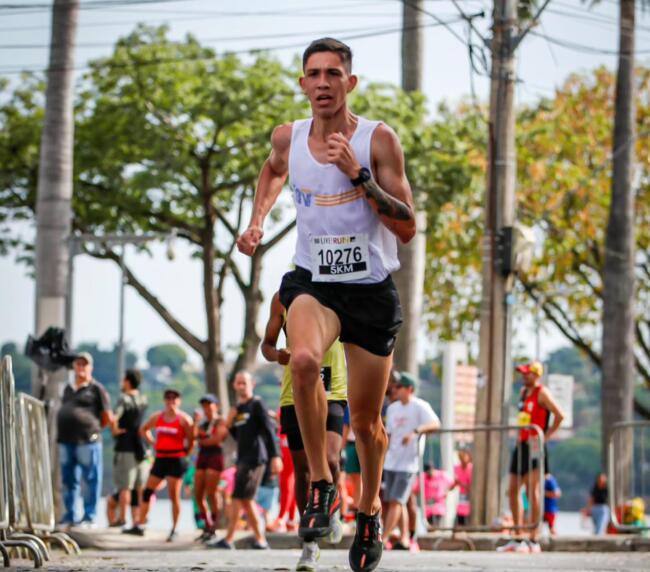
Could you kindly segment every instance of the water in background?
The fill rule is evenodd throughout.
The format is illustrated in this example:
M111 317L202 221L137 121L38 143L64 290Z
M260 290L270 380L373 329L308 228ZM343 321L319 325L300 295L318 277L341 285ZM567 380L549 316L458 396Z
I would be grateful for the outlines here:
M556 528L558 536L588 536L594 533L590 520L585 520L579 512L559 512L556 521ZM171 529L171 502L167 499L156 499L150 509L149 517L150 527L157 529ZM195 529L192 504L189 500L183 498L178 530L191 531ZM100 501L97 523L100 527L106 527L107 523L104 497ZM543 537L548 534L544 527ZM130 525L130 515L127 521Z

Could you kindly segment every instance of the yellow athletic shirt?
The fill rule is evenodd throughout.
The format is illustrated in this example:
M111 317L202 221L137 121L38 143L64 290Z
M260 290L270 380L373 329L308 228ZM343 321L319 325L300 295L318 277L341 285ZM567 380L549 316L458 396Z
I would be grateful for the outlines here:
M342 343L337 338L325 354L321 366L320 375L321 379L324 384L328 401L347 401L347 369L344 351ZM285 366L281 385L280 406L290 406L294 405L291 370L289 366Z

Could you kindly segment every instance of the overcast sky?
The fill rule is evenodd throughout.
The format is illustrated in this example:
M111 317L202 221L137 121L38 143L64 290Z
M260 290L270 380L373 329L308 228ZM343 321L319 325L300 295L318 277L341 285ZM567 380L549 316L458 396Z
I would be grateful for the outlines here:
M394 0L329 0L319 3L308 0L247 0L236 3L219 0L183 0L136 2L113 0L82 0L76 57L80 75L88 60L109 54L116 39L132 30L138 22L170 25L172 36L180 38L188 32L220 52L266 48L287 64L315 37L330 35L344 40L353 48L355 72L367 80L400 83L400 44L401 2ZM518 53L518 102L533 102L541 96L548 96L573 72L588 71L602 64L615 69L617 41L617 2L604 0L590 10L591 1L552 0L538 27L524 41ZM452 0L427 0L424 88L432 110L443 100L452 102L469 95L473 90L477 97L487 101L487 80L470 72L467 43L467 28ZM174 262L166 260L164 245L154 246L152 258L127 250L127 262L150 289L198 336L205 335L200 264L189 259L189 251L178 243ZM119 275L115 265L80 256L75 259L73 342L96 341L108 348L117 339ZM47 0L23 0L24 8L10 8L18 3L0 3L0 75L17 82L19 69L42 70L46 67L51 15ZM12 340L22 344L33 328L34 285L23 266L18 266L12 258L0 258L0 343ZM179 341L173 333L132 290L127 293L126 337L129 347L142 357L146 348L155 343ZM266 298L260 320L266 320L268 300L286 269L296 235L290 235L271 257L264 270L263 285ZM236 346L241 340L243 309L240 293L232 283L227 289L224 310L224 339L227 346ZM458 4L465 14L486 14L473 20L478 30L487 36L491 3L483 0L458 0ZM639 11L637 36L638 62L647 64L650 53L650 16ZM550 327L544 337L543 353L565 343ZM424 336L419 355L431 355L435 348L433 336ZM516 344L532 353L532 336L519 333ZM21 227L23 235L33 231L28 227ZM522 332L530 327L526 322L518 328Z

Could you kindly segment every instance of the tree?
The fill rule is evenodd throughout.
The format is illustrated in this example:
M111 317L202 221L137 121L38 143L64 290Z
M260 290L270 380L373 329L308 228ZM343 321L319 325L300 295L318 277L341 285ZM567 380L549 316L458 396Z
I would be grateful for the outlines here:
M520 110L518 121L518 218L524 224L534 228L541 245L529 270L519 275L519 297L527 310L540 309L547 320L554 324L565 337L600 367L602 360L598 334L602 308L605 229L609 210L612 136L611 128L614 109L614 78L605 68L599 68L590 75L572 75L552 98ZM466 127L457 131L456 147L468 149L471 167L462 171L470 178L463 191L439 210L441 223L428 234L427 274L426 285L429 325L444 338L459 336L474 340L478 317L481 220L477 217L481 207L483 166L475 153L481 153L484 144L480 132L481 117L470 108L460 107L452 115L456 124ZM637 193L636 230L636 273L639 307L646 310L637 317L635 327L635 352L636 374L650 386L650 289L650 143L647 135L650 131L650 69L637 69L636 79L638 92L636 122L640 136L635 144L640 174ZM641 411L641 403L637 400L637 410Z
M308 113L296 86L297 69L285 69L276 61L260 55L248 66L234 56L217 57L190 37L181 43L169 41L165 29L140 27L118 43L111 57L94 62L78 98L75 177L74 228L100 236L106 233L172 232L193 246L203 266L207 338L203 339L186 327L131 268L126 268L127 281L204 361L208 388L223 399L226 394L220 338L224 280L230 275L240 287L246 302L245 329L237 368L251 367L259 342L256 324L262 297L259 286L263 258L293 227L294 221L283 212L287 202L282 199L271 215L269 238L256 253L247 269L241 268L231 254L253 191L257 173L269 150L270 133L277 124ZM407 94L393 85L366 84L353 94L351 105L355 112L376 119L388 119L400 137L405 151L409 181L420 189L428 205L446 204L459 188L438 183L439 178L453 179L451 164L441 166L429 160L430 155L441 151L441 143L428 120L425 100L421 94ZM5 157L12 170L0 172L0 224L29 217L33 211L32 175L37 160L31 150L31 139L38 130L39 113L38 78L31 77L0 108L0 165ZM88 251L92 255L117 261L119 256L107 247ZM15 240L4 241L5 250L17 245Z
M150 347L146 353L146 358L151 367L169 367L173 375L178 374L181 370L187 359L187 354L183 348L175 344L161 344Z

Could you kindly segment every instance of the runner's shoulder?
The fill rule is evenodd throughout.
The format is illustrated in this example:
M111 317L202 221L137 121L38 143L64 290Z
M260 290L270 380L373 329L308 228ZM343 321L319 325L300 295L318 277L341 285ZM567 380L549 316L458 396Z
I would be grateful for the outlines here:
M272 133L271 140L273 150L280 153L286 152L289 148L291 140L292 127L293 123L286 123L275 127Z
M397 153L402 154L400 139L395 130L386 124L382 122L374 129L372 136L372 151L374 158L384 157L388 154Z

